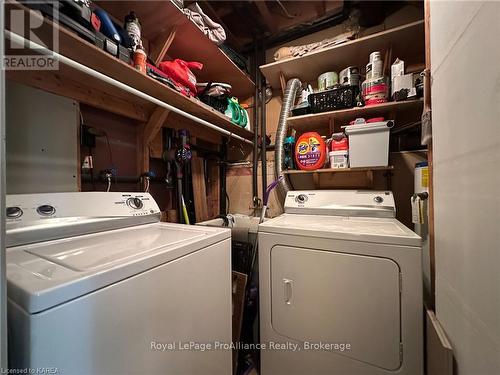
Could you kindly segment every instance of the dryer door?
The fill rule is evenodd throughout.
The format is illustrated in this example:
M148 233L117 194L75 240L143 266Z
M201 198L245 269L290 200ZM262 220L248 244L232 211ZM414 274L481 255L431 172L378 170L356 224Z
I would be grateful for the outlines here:
M350 344L350 349L342 351L332 347L332 355L343 355L384 369L393 370L399 368L401 362L400 353L401 331L399 266L391 259L275 245L271 252L272 298L272 327L281 335L305 343Z

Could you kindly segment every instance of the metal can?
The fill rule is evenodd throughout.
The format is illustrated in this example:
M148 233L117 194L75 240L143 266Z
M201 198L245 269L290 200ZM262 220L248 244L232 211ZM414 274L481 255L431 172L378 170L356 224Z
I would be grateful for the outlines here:
M370 53L369 63L366 66L366 80L379 78L383 76L383 61L381 56L381 52L377 51Z
M359 86L360 82L360 76L358 67L354 66L350 66L342 70L339 75L340 83L341 85L352 86Z
M139 71L144 74L146 74L146 64L147 56L141 45L137 46L133 56L133 61L135 69Z
M329 72L326 72L322 74L318 77L318 90L321 91L328 90L334 88L337 84L338 86L338 76L337 72L333 71Z

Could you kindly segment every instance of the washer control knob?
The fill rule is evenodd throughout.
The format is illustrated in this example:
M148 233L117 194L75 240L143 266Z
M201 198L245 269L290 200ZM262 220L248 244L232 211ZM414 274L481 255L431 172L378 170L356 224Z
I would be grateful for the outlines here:
M127 199L127 205L132 208L135 209L139 209L143 208L143 203L141 199L136 197L134 198L133 199L132 197Z
M39 214L43 216L53 216L51 215L55 214L56 210L53 206L49 205L42 205L38 207L37 208L38 215Z
M304 194L299 194L296 198L296 202L300 203L304 203L307 202L308 198L308 196Z
M21 208L16 206L12 207L7 207L6 212L6 214L7 218L12 219L18 218L22 216L23 212Z
M383 202L385 200L380 196L376 196L375 198L374 196L374 200L377 204L378 202L379 204Z

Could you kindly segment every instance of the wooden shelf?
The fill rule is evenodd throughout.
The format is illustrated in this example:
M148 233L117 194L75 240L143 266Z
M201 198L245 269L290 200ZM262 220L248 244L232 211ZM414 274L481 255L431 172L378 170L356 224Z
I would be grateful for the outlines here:
M388 166L384 167L370 167L356 168L334 169L319 169L314 171L294 170L283 171L288 176L289 181L293 188L297 190L318 189L336 189L341 188L348 189L370 189L374 188L374 174L378 172L385 172L393 170L394 166Z
M348 168L338 168L334 169L332 168L320 169L312 171L302 170L288 170L282 172L285 174L305 174L324 173L328 173L332 174L337 173L355 173L359 172L380 171L385 171L394 169L394 166L385 166L383 167L370 167Z
M230 60L228 56L214 43L192 22L188 19L177 5L168 0L157 0L147 1L141 0L129 1L102 0L94 2L121 22L133 10L139 18L142 26L142 36L149 41L153 54L163 45L173 30L175 30L175 36L166 53L172 58L178 58L188 61L196 61L201 62L205 65L201 71L194 71L199 82L225 82L232 85L232 94L242 100L254 96L255 85L251 78Z
M119 60L74 34L70 31L46 19L43 24L37 31L37 36L44 44L51 40L55 28L59 38L59 53L68 58L99 72L120 82L219 127L249 140L253 140L253 133L234 124L224 115L196 99L186 97L163 84L139 72L129 65ZM7 78L30 86L62 96L133 119L147 123L159 107L147 100L131 94L126 91L65 64L61 64L57 70L8 70L6 74ZM170 127L186 127L199 138L214 142L220 141L222 134L172 112L168 119ZM21 9L27 12L31 12L18 3L10 2L6 6Z
M306 82L316 82L318 76L327 71L340 71L349 66L357 66L361 69L367 64L370 52L381 51L383 57L386 50L392 47L392 61L398 57L402 58L406 64L423 62L425 57L424 26L424 21L417 21L412 23L397 27L328 48L312 52L304 56L282 60L261 66L260 69L273 88L277 89L281 88L279 76L283 75L285 79L298 78Z
M395 121L395 126L409 122L419 118L423 109L423 101L419 99L396 102L391 102L365 107L357 107L341 110L299 116L289 117L287 121L288 126L300 132L309 131L339 131L341 126L345 126L351 121L361 117L368 119L369 118L382 116Z

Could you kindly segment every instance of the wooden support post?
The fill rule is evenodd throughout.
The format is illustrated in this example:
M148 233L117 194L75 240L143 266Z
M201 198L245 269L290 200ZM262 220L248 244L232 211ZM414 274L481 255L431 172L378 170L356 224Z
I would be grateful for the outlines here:
M327 136L329 136L333 133L335 132L335 121L333 116L329 118L329 133L331 133Z
M208 171L207 202L209 219L212 219L219 215L219 210L220 206L219 199L226 199L226 197L219 197L220 193L220 169L218 163L215 161L209 161Z
M149 170L149 148L145 145L144 138L144 128L138 125L136 136L136 167L137 175L141 176L144 172Z
M321 185L320 180L320 173L316 172L314 172L312 178L313 176L313 182L316 189L319 189Z
M156 137L167 118L170 112L164 108L158 107L152 114L145 125L137 129L137 173L140 175L149 170L150 145Z
M157 53L157 55L154 60L155 60L155 65L158 66L163 60L167 52L174 40L175 39L177 30L176 26L174 26L171 31L170 33L160 45L161 45L161 47Z
M286 79L283 73L281 71L280 73L280 82L283 98L285 95L286 87L287 81L286 83Z
M256 6L265 24L272 33L276 32L277 30L277 24L275 19L271 13L265 1L253 1Z
M194 202L195 208L195 214L196 222L201 222L209 219L208 212L207 192L206 189L204 169L204 161L202 157L194 156L191 161L192 173L193 195Z
M204 159L198 156L197 152L193 151L192 155L191 164L191 173L193 189L193 197L195 209L195 216L196 222L201 222L209 219L208 210L208 201L207 190L205 182ZM189 142L193 145L197 144L196 137L191 137Z
M367 184L372 190L374 186L374 174L372 170L370 170L366 172L366 176Z
M144 143L149 146L149 145L155 138L161 128L165 122L170 112L166 108L158 107L152 114L149 119L144 128Z

